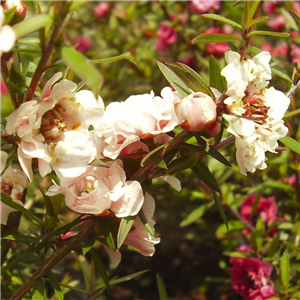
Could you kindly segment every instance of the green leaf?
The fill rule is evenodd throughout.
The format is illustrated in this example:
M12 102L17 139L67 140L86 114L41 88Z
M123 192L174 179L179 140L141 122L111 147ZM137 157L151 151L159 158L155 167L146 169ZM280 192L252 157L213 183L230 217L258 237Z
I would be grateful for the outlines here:
M272 72L289 83L290 84L292 84L292 81L290 77L286 74L281 71L283 69L276 65L274 65L270 64Z
M218 211L220 215L226 226L226 227L228 231L228 223L227 218L223 209L223 207L221 201L219 197L215 191L213 191L214 200Z
M300 14L297 12L293 10L290 10L290 11L293 15L297 22L299 27L300 27Z
M156 276L157 283L159 294L160 300L168 300L166 290L163 282L161 278L157 273Z
M211 55L209 59L209 71L210 81L209 83L210 87L214 87L215 88L219 91L222 92L225 90L226 86L224 77L221 74L221 68L218 62L215 57Z
M103 83L103 77L98 71L89 61L83 54L72 47L66 45L62 45L59 49L60 54L63 61L81 80L85 81L94 94L97 99L101 87Z
M195 152L190 152L183 155L177 159L173 160L168 166L168 174L172 175L180 171L191 168L197 164L199 157L199 153Z
M91 257L94 262L96 267L100 274L105 286L106 290L109 290L110 286L109 280L108 277L105 266L104 265L100 257L97 252L93 247L89 252Z
M32 300L44 300L44 292L45 288L43 280L39 278L36 278L33 284L33 291Z
M12 93L16 93L21 91L25 86L25 78L17 71L16 71L14 67L12 67L8 77L7 81L10 87L9 90Z
M25 75L25 82L26 86L29 86L32 78L40 61L40 57L36 59L32 62L30 61L27 68Z
M93 64L97 64L106 63L115 62L120 60L124 60L124 59L128 60L137 66L138 66L138 62L137 61L130 52L127 52L120 55L115 56L107 58L98 59L89 61Z
M142 212L142 208L138 214L139 217L145 227L150 234L150 236L151 234L154 238L155 234L152 228L146 218L143 211Z
M211 188L221 194L221 191L217 182L215 178L211 173L209 169L205 163L204 164L203 160L199 159L195 166L192 167L192 169L197 176L205 183Z
M242 258L246 257L250 257L253 256L249 253L241 252L224 252L223 254L230 257L238 257Z
M272 240L268 249L268 256L273 257L276 252L277 252L279 244L280 239L280 235L278 232L278 234L274 236Z
M194 92L201 92L206 94L215 99L215 96L208 85L202 77L196 72L192 69L186 65L182 63L177 63L177 65L173 64L168 64L169 68L186 84L186 86Z
M18 39L29 34L34 32L44 27L51 25L53 22L53 20L51 16L47 14L39 14L27 20L21 22L13 26L13 28L16 33L16 38Z
M113 236L111 231L104 218L97 218L97 221L100 227L105 238L105 240L107 244L110 248L114 250L115 248L115 246Z
M293 244L289 242L283 242L284 246L288 249L296 251L300 253L300 247L296 246Z
M247 34L247 37L255 36L260 35L272 36L281 37L289 37L290 35L291 34L281 32L265 31L251 31L251 32Z
M117 238L117 249L119 249L123 243L126 237L134 223L136 216L129 216L122 219L120 223Z
M58 300L64 300L64 294L62 290L61 289L60 285L52 271L49 271L47 274L47 276L54 290Z
M184 82L172 71L165 65L162 63L158 61L157 62L158 66L164 76L173 88L183 97L187 96L187 95L191 94L191 92Z
M1 238L9 240L14 240L17 242L19 242L29 244L34 244L38 243L40 239L35 237L31 236L24 235L20 233L16 230L12 228L7 229L9 230L1 230Z
M248 2L247 4L247 8L246 21L245 19L247 25L247 22L253 19L256 14L258 8L260 4L260 1L253 0L255 1L246 1Z
M194 38L192 41L193 44L198 43L218 43L223 42L238 41L242 43L244 42L244 40L238 36L232 35L222 34L216 33L214 34L201 34Z
M200 206L194 210L180 223L180 227L184 227L194 222L202 216L208 209L212 207L213 203L214 202L209 202Z
M221 235L227 233L231 231L236 231L234 230L240 231L246 228L246 226L241 222L237 220L229 220L228 223L228 229L225 224L221 224L216 231L216 235L217 234Z
M90 1L84 0L79 0L75 1L72 1L71 5L70 6L69 11L72 11L76 9L89 2Z
M286 136L284 137L279 139L279 141L293 151L300 155L300 143L292 138L288 136Z
M242 26L234 21L219 15L215 14L202 14L201 17L205 19L208 19L218 21L223 23L228 24L236 28L241 30L242 28Z
M261 248L263 243L263 235L264 223L261 217L259 217L256 224L256 232L255 230L256 236L256 243L257 251L260 251Z
M244 26L245 29L249 29L252 26L264 21L266 21L270 18L268 16L265 16L261 17L251 20L248 21Z
M43 227L45 227L45 224L43 220L39 218L34 215L24 207L18 204L11 199L11 197L6 194L2 193L1 194L1 200L2 202L10 207L15 209L21 212L25 215L31 220L33 220Z
M289 286L289 268L290 270L289 261L289 255L287 251L285 251L282 256L281 258L280 267L280 272L279 277L280 281L280 285L283 291L285 291Z

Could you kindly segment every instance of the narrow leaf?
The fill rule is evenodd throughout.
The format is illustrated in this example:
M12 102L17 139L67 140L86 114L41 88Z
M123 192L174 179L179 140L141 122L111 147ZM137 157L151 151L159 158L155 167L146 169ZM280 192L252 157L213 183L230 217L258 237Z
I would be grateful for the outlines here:
M263 235L264 223L261 217L259 217L256 224L256 243L257 251L260 251L261 248L263 243Z
M14 240L17 242L19 242L29 244L34 244L38 243L40 239L35 237L31 236L24 235L20 233L16 230L12 228L11 228L7 230L1 230L1 238L9 240Z
M289 37L290 35L291 34L280 32L264 31L252 31L246 36L251 37L251 36L264 35L271 36L282 37Z
M242 29L242 26L234 21L219 15L215 14L202 14L201 17L205 19L215 20L223 23L228 24L238 29Z
M166 66L162 63L158 61L157 62L158 66L164 76L174 89L183 97L187 96L187 95L191 94L191 92L184 82L172 71Z
M215 178L211 173L209 169L205 163L200 159L199 159L196 165L192 167L192 169L197 176L205 183L211 188L221 194L221 191L217 182Z
M268 16L264 16L262 17L261 17L248 21L244 26L245 29L249 29L252 26L264 21L266 21L270 18Z
M168 166L168 174L172 175L180 171L191 168L198 162L199 157L199 153L195 152L190 152L183 155L177 159L173 160Z
M161 278L157 273L156 276L157 283L159 294L160 300L168 300L166 290L163 282Z
M211 90L209 86L201 76L196 72L192 69L186 65L182 63L177 63L177 65L172 64L168 64L169 68L185 83L188 88L195 92L202 92L206 94L207 94L214 99L215 99L215 95L214 94Z
M96 267L100 274L105 286L106 290L109 290L110 286L109 279L107 274L106 269L100 257L97 252L93 247L89 252L91 257L94 262Z
M98 59L94 60L90 60L90 61L92 64L105 63L115 62L121 60L126 59L133 63L137 66L138 66L138 63L131 53L127 52L120 55L107 58Z
M33 287L33 291L32 300L44 300L44 283L42 279L38 278L34 280Z
M184 227L194 222L198 219L211 207L212 207L213 203L214 202L209 202L200 206L194 210L180 223L180 227Z
M41 28L48 26L52 24L53 20L51 16L47 14L39 14L27 20L21 22L13 26L14 32L15 30L16 34L17 39L18 39L29 34L38 30Z
M219 197L215 191L213 191L214 200L218 211L227 228L228 231L228 223L227 218L223 209L220 198Z
M49 271L47 274L47 276L54 290L58 300L64 300L64 294L61 289L60 285L52 271Z
M294 10L290 10L290 11L293 15L297 22L299 27L300 27L300 14Z
M66 45L62 45L59 49L60 54L63 61L81 80L84 80L97 98L101 87L103 83L103 77L98 71L82 53L78 51L74 48Z
M239 252L224 252L223 254L227 256L234 257L242 257L240 258L245 257L250 257L253 255L249 253Z
M292 138L288 136L286 136L284 137L279 139L279 141L293 151L300 155L300 143Z
M225 90L226 86L224 77L221 74L221 68L218 62L215 57L211 55L209 59L209 69L210 81L209 83L210 87L214 87L215 88L219 91L222 92Z
M198 43L216 43L223 42L238 41L242 43L245 41L241 38L237 36L233 35L221 34L216 33L214 34L201 34L194 38L192 41L193 44Z
M247 20L246 25L247 23L247 22L253 19L255 15L260 4L260 1L259 1L253 0L255 1L249 1L248 5L248 9L246 19Z
M284 292L289 286L289 268L290 270L289 263L289 256L287 251L285 251L282 256L281 258L280 269L280 285Z
M114 250L115 248L115 246L113 236L111 231L104 218L97 218L97 221L100 227L105 238L105 240L107 244L110 248Z
M123 243L126 237L134 223L136 216L129 216L122 219L120 223L117 238L117 249L119 249Z
M155 234L152 228L146 218L144 212L143 214L142 208L138 214L139 218L140 216L140 219L149 233L150 233L154 238Z

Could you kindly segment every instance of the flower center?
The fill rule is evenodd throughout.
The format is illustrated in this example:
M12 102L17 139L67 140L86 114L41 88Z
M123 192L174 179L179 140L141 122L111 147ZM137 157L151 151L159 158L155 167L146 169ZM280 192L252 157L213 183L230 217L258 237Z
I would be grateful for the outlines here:
M255 122L261 124L267 123L266 122L267 117L268 119L268 113L269 107L268 107L264 105L264 101L262 99L250 96L247 96L243 98L243 107L245 110L243 116L251 119Z

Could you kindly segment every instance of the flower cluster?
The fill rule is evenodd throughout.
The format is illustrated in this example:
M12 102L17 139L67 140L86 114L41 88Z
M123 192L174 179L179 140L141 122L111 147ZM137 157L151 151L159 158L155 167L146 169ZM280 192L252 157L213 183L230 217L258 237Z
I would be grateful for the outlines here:
M241 60L240 54L232 51L225 52L225 58L228 64L221 73L226 79L227 83L226 96L224 102L227 108L228 113L223 114L224 119L230 124L226 130L235 136L235 142L237 150L236 157L242 174L246 175L246 172L254 173L257 168L262 170L266 168L266 162L265 152L268 151L275 153L278 146L277 140L287 134L288 130L284 125L282 118L290 103L290 99L280 91L274 89L273 87L267 88L271 75L271 70L269 64L271 57L269 53L264 51L255 56L253 59Z
M268 280L273 270L273 266L270 262L266 261L262 261L256 258L252 257L230 257L230 263L234 265L230 270L232 272L231 281L233 287L235 291L239 293L246 300L261 300L268 299L272 297L277 295L275 291L273 286L269 284ZM236 250L239 252L247 253L251 251L251 246L242 246Z

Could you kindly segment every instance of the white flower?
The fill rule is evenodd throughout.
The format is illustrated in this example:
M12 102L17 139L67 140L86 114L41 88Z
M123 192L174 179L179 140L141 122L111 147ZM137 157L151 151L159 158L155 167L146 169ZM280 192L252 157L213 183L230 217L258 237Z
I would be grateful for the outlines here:
M107 162L107 167L88 166L83 174L75 178L62 177L60 181L60 185L55 184L49 188L46 194L50 196L61 194L65 195L65 201L67 206L77 213L99 215L106 215L110 209L118 218L136 215L143 205L144 199L142 188L139 182L135 181L126 181L126 177L122 162L123 161L117 160L115 161Z
M271 70L269 64L271 57L268 52L262 52L252 59L248 59L240 62L240 54L230 51L225 54L225 58L228 64L220 73L226 78L227 84L225 103L229 114L223 114L224 119L228 121L229 125L227 131L234 135L236 139L235 143L237 148L236 158L242 174L246 175L246 172L254 172L257 168L261 170L267 168L265 153L267 151L275 153L278 146L278 139L283 137L287 134L288 130L284 125L282 118L290 103L290 99L280 91L275 90L273 87L267 88L271 75Z
M0 6L0 56L1 56L3 52L9 52L13 47L15 43L16 39L16 34L12 27L8 25L4 25L5 15L4 16L4 11L2 6Z
M24 204L20 201L23 196L23 192L28 186L28 180L26 176L23 171L13 168L10 164L1 177L1 192L9 195L17 204L22 205ZM17 211L12 208L1 202L1 223L4 224L6 223L8 216L10 212ZM1 174L5 167L6 162L7 158L7 153L0 151L1 161Z
M7 122L6 129L8 134L16 133L20 139L18 151L18 157L22 168L30 180L32 180L33 173L31 165L33 158L37 158L40 176L44 176L51 171L51 165L59 175L76 177L85 171L86 165L94 159L96 154L95 146L89 131L89 125L95 125L102 116L104 111L104 105L101 98L96 99L91 91L84 91L75 92L77 87L75 83L65 79L55 84L61 77L63 73L59 72L54 75L46 84L39 100L32 100L24 103L7 118Z

